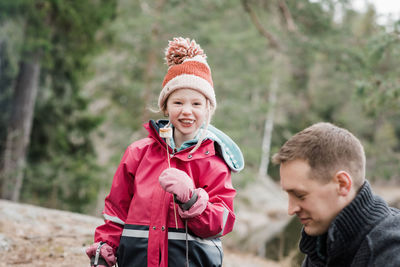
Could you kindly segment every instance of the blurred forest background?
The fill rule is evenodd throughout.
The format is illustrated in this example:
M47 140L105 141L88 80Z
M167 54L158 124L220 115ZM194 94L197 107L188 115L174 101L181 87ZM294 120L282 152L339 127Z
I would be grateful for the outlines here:
M0 5L0 198L99 216L115 170L125 148L132 142L147 135L141 125L150 119L162 118L161 114L152 113L148 107L155 108L167 66L164 60L164 49L172 38L179 36L193 38L201 45L208 57L208 62L212 70L218 105L212 124L224 131L240 146L244 154L246 166L244 171L233 176L234 184L239 191L263 181L271 182L279 180L278 168L269 164L270 157L293 134L315 122L328 121L348 129L361 139L367 154L367 178L373 183L400 183L400 20L391 19L380 25L374 6L370 5L365 11L354 10L350 0L205 0L201 1L155 0L146 1L116 0L1 0ZM266 194L278 189L266 186L261 192Z

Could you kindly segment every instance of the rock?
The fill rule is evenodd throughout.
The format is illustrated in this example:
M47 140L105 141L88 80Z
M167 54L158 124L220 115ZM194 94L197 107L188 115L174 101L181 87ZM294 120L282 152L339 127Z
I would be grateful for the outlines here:
M248 186L245 189L238 192L235 202L235 206L236 219L234 231L224 238L224 242L227 246L235 248L239 247L244 251L257 255L261 257L265 257L266 244L282 231L291 218L287 215L287 199L286 195L277 184L267 177L264 179L259 179Z
M11 241L2 234L0 234L0 252L4 253L5 252L9 251L11 247Z
M70 212L46 208L0 200L0 267L12 266L17 267L35 266L48 267L58 266L71 267L89 266L89 262L84 249L93 242L93 236L95 228L104 222L101 218L94 217ZM252 254L235 251L224 247L224 267L234 267L238 266L255 267L271 267L282 266L276 262L267 260L256 256Z

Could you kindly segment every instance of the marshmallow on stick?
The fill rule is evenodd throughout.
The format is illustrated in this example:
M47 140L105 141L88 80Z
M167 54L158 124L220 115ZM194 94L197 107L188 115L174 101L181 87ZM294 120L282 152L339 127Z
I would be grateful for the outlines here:
M166 128L161 128L159 129L159 133L160 137L165 138L172 138L172 128L168 127L164 127Z
M166 138L167 148L166 147L167 152L167 156L168 166L170 169L170 162L168 145L170 145L170 137L171 139L173 135L172 132L172 128L167 126L169 126L169 124L167 124L164 128L160 128L159 131L159 136L162 138ZM176 229L178 229L177 217L176 212L175 198L173 196L173 200L174 206L173 204L174 210L174 215L175 219Z

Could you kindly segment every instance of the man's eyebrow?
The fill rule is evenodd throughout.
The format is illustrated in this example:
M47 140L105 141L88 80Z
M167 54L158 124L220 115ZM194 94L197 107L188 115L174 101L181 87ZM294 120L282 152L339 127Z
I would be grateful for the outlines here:
M298 194L298 193L302 194L306 194L307 192L303 190L299 189L289 189L284 191L288 192L286 193L291 193Z

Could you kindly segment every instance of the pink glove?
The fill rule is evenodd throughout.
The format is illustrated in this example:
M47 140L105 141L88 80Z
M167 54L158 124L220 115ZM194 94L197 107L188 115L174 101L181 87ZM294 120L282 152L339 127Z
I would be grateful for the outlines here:
M176 195L177 200L183 203L185 203L191 199L192 193L194 189L194 184L192 179L183 171L179 170L175 168L168 168L163 171L159 177L159 182L161 186L164 190L168 192Z
M105 267L109 267L114 266L116 262L116 258L114 254L114 251L112 247L105 243L100 247L99 251L97 251L101 243L97 242L92 245L86 249L86 253L91 260L91 266ZM96 261L96 257L97 255L99 259L98 262L94 262ZM104 265L104 262L105 261L105 262L108 265ZM105 260L104 261L102 259L101 261L101 258Z
M198 188L193 191L197 194L197 199L195 203L188 210L184 210L181 206L179 206L178 210L180 217L186 219L195 217L199 215L206 209L209 198L209 196L207 192L202 188Z

